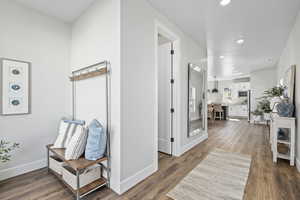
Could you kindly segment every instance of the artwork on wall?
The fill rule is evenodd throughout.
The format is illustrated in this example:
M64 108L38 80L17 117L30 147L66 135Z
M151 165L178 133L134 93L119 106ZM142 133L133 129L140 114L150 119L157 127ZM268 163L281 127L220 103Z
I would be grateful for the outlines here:
M5 115L9 115L30 114L30 70L31 64L28 62L21 61L3 58L0 58L0 79L1 84L0 88L1 100L0 114Z
M295 90L295 83L296 69L296 65L292 65L292 66L288 68L286 72L285 72L283 77L280 81L280 84L285 87L284 96L289 98L290 103L294 104L295 102L295 98L294 94Z
M226 98L231 98L231 89L229 88L224 88L224 92L223 96Z

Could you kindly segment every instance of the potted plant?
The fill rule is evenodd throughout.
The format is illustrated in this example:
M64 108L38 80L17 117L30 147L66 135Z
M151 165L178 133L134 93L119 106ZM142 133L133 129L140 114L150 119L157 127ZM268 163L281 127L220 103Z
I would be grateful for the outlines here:
M270 113L272 112L271 105L270 101L267 99L263 99L262 101L258 102L259 106L258 104L259 109L263 112L264 120L269 120L271 119L271 115Z
M270 101L270 106L271 110L273 110L275 106L276 103L281 102L281 98L284 94L284 92L286 88L285 86L279 85L281 86L276 86L265 91L264 92L265 97L264 95L262 98L269 99Z
M258 108L254 111L250 113L252 113L254 122L257 122L262 120L262 118L263 112Z
M0 140L0 162L4 163L10 160L11 157L10 152L17 148L19 148L19 144L18 143L14 143L11 145L10 146L10 142L5 142L7 141Z

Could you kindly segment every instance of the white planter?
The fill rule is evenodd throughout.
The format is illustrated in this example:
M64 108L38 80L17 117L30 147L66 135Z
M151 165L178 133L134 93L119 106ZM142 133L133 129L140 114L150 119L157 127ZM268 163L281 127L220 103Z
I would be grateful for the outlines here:
M264 120L269 121L271 120L271 114L269 113L264 113Z
M258 122L262 121L262 116L260 115L253 115L253 120L254 122Z
M101 170L99 165L96 165L92 167L87 169L86 171L79 175L80 181L80 188L81 188L101 178ZM63 166L62 174L63 176L64 181L69 185L75 190L77 190L77 180L76 173L74 170L67 166Z
M49 168L54 171L60 175L62 175L62 167L64 163L62 160L54 156L50 156L49 159Z

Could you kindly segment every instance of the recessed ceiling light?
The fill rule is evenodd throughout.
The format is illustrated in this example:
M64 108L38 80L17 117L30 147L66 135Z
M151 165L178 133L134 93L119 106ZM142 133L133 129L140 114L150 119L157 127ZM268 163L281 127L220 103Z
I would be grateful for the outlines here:
M220 3L221 6L226 6L231 3L231 0L221 0Z
M240 39L236 41L238 44L242 44L246 41L244 39Z
M218 58L223 59L226 57L221 55L221 56Z

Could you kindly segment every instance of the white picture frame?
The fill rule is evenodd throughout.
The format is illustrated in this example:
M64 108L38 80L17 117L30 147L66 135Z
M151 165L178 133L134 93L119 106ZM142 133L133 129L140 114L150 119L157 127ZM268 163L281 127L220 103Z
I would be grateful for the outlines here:
M288 97L289 98L289 102L293 104L295 103L295 95L294 97L295 87L296 65L293 65L289 67L284 74L284 76L280 82L281 85L286 87L284 96Z
M31 113L31 109L30 105L31 101L31 63L23 61L11 59L4 58L0 58L0 84L1 82L0 91L1 104L0 107L0 115L18 115L29 114Z

